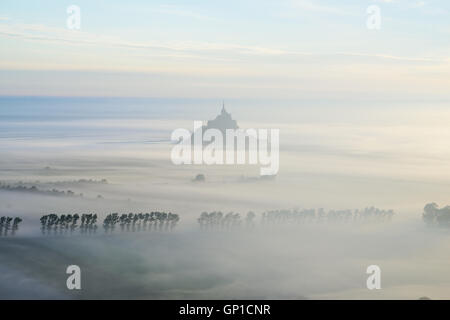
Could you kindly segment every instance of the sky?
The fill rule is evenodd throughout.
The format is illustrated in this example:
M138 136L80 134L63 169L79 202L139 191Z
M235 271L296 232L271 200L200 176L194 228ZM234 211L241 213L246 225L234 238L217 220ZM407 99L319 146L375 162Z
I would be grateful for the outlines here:
M38 1L2 0L0 7L0 95L79 96L121 96L187 98L281 98L298 99L311 98L358 99L382 97L396 99L450 99L450 2L442 0L375 0L352 1L304 0L156 1ZM67 27L67 8L73 4L80 8L80 30L72 30ZM380 9L380 29L369 29L366 23L371 14L366 11L371 5Z

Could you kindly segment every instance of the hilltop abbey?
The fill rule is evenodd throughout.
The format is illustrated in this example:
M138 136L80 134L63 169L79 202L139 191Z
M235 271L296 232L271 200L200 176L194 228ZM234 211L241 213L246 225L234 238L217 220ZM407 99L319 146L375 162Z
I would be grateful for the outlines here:
M216 129L220 130L224 135L226 131L228 129L234 130L239 129L239 128L236 121L232 119L231 114L226 111L224 103L223 103L221 112L214 120L210 120L208 121L206 126L203 126L203 132L204 132L209 129Z
M194 121L194 129L191 133L188 129L180 128L174 130L171 136L171 141L177 142L172 149L171 156L172 161L175 165L188 164L204 164L208 165L237 164L261 164L260 173L262 176L271 175L276 175L279 168L279 129L239 129L236 121L232 119L231 114L226 111L223 103L221 113L213 120L209 120L205 126L202 121Z

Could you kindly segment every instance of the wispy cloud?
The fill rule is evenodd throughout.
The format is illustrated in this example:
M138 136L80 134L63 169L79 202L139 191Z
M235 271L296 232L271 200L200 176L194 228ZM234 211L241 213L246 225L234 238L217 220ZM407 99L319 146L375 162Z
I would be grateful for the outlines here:
M435 57L414 57L398 56L386 54L379 54L375 53L371 54L364 53L346 52L340 52L336 54L348 56L357 56L362 57L377 58L389 60L394 60L408 62L413 62L436 63L447 63L449 59L442 57L443 58Z
M173 5L161 5L156 8L151 9L152 12L163 14L173 15L183 17L187 17L195 19L204 20L218 20L217 18L210 16L202 14L196 12L181 6Z
M448 14L447 10L437 5L436 2L432 2L423 0L413 0L415 1L409 0L375 0L378 2L387 4L396 5L405 9L417 9L421 11L426 14L437 15Z
M100 35L82 31L76 31L65 29L33 24L24 24L0 23L0 37L15 38L30 41L57 43L76 46L109 47L125 48L150 51L155 54L163 54L168 57L178 54L186 58L199 58L202 54L205 58L213 52L220 54L215 58L222 59L232 56L244 56L248 55L265 56L316 57L335 56L362 57L376 59L394 60L407 62L440 63L447 61L439 57L417 57L397 56L388 54L378 53L342 52L304 52L282 48L244 45L236 43L185 41L181 42L146 42L128 41L117 37L111 36Z
M295 8L300 9L306 11L310 11L314 12L330 14L345 15L353 15L353 13L347 10L343 9L333 6L325 5L321 4L316 1L315 2L308 0L292 0L291 5Z
M25 40L38 41L69 44L77 46L82 45L116 47L122 47L138 49L163 50L180 52L185 51L193 52L212 51L228 51L240 54L257 55L271 55L284 54L283 50L259 46L253 46L230 43L185 41L171 42L139 42L127 41L117 37L101 35L82 31L75 31L63 28L48 27L44 25L30 24L20 24L0 23L0 37L17 38Z
M405 64L427 66L431 64L448 66L449 62L446 58L429 56L408 56L394 55L381 52L333 51L311 52L301 51L287 47L274 47L225 42L179 41L166 42L154 41L131 41L115 36L101 35L83 31L75 31L64 28L56 28L43 25L16 23L8 22L0 23L0 38L18 39L38 43L40 48L45 43L60 45L58 50L52 49L53 55L58 56L58 52L67 52L66 59L47 59L37 64L36 59L20 60L3 59L0 68L34 70L38 69L59 70L89 70L93 68L100 70L182 72L201 72L227 74L233 73L252 72L269 69L276 73L281 72L273 69L273 65L278 65L280 70L288 71L290 67L313 65L317 66L327 65L378 65L385 62L401 62ZM86 47L86 57L78 56L69 59L70 51L67 46ZM111 53L100 61L88 58L104 54L106 50ZM130 59L131 54L135 59Z

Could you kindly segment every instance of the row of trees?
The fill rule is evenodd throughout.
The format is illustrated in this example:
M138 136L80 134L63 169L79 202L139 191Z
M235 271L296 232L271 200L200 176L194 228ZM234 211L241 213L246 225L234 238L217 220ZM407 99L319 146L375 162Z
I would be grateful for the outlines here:
M323 208L317 209L272 210L261 213L260 223L265 224L322 222L383 221L390 220L394 214L393 210L383 210L373 207L369 207L362 210L331 210L327 212ZM112 213L107 215L103 221L103 227L106 233L114 231L117 225L123 231L170 230L174 228L180 219L178 214L155 211L150 213L132 213L126 214ZM45 215L40 218L41 229L44 234L73 232L77 228L82 233L96 233L97 227L98 215L90 213L91 214L64 214L60 215L52 214ZM244 218L238 213L230 212L226 214L220 211L202 212L197 220L201 228L205 229L218 227L223 228L235 227L243 225L250 227L256 225L256 214L250 210ZM450 206L441 209L434 203L425 205L423 218L426 223L450 226ZM16 231L22 221L22 218L0 217L0 236L10 231Z
M230 212L225 214L220 211L209 212L202 212L200 216L197 220L200 225L201 229L208 229L217 227L222 228L236 227L242 225L243 223L247 226L254 226L255 213L251 211L247 213L247 214L243 220L239 213Z
M107 215L103 221L103 227L106 233L114 231L118 224L122 231L142 231L153 230L172 230L180 219L177 214L155 211L157 212L133 214L135 213L124 214L112 213ZM98 228L97 224L98 216L95 214L84 214L64 215L51 214L40 217L41 227L42 234L61 234L72 233L75 229L79 229L81 233L85 234L96 233Z
M369 207L361 210L331 210L327 212L322 208L318 209L271 210L262 213L260 222L262 224L297 223L332 222L381 221L387 221L391 219L394 214L394 210L383 210L373 207ZM214 227L230 227L239 226L243 224L247 226L255 226L256 214L252 211L248 212L245 218L241 218L240 214L232 212L225 214L219 210L212 212L202 212L200 216L197 220L202 229Z
M119 225L122 231L125 230L130 231L143 231L155 229L164 230L170 230L174 228L180 219L178 214L155 211L150 213L140 213L136 214L132 213L119 215L118 213L114 213L110 214L104 219L103 226L106 232L115 230L116 225Z
M68 228L73 226L77 226L77 224L80 219L80 215L78 214L70 215L72 214L64 215L64 214L59 216L55 214L48 214L50 215L45 215L40 218L41 225L44 227L62 226L60 227ZM97 220L97 214L81 214L81 226L91 226L96 224Z
M91 214L76 214L72 215L70 214L66 215L64 214L60 215L54 214L45 215L40 218L41 226L41 230L42 234L61 234L69 232L72 233L77 229L79 229L81 233L95 233L98 228L96 224L98 219L97 214Z
M298 210L300 209L288 210L275 210L264 212L262 215L262 222L269 222L273 223L284 222L328 222L342 222L371 221L389 221L394 215L394 210L384 210L372 206L364 209L349 210L332 210L326 211L322 208L317 209L306 209Z
M0 236L8 236L11 230L11 235L14 235L15 233L19 228L20 223L24 220L18 217L7 217L3 216L1 217L0 218Z
M54 188L50 190L42 190L35 186L31 186L17 185L16 186L7 184L1 184L0 182L0 190L10 191L21 192L33 193L38 194L56 196L66 196L73 197L77 196L79 197L83 197L83 193L77 194L70 190L65 191L54 189Z

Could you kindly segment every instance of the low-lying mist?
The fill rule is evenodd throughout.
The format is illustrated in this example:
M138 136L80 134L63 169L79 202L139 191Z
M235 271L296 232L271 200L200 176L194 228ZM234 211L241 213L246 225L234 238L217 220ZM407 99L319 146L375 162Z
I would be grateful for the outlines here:
M436 253L447 250L449 237L447 232L425 229L421 223L392 223L386 224L329 224L275 225L225 230L201 231L197 228L179 228L171 232L135 232L104 234L100 229L95 235L49 236L36 236L5 238L0 240L2 268L0 297L44 298L151 299L277 299L330 298L408 298L415 299L425 295L434 298L448 297L444 291L435 290L449 285L450 281L447 275L448 259ZM82 273L82 291L67 291L65 268L74 264L80 266ZM370 291L366 289L366 268L373 264L379 265L382 271L382 290ZM36 284L46 290L33 291Z
M93 119L84 114L78 119L56 118L2 120L0 130L0 216L21 217L23 221L15 234L0 238L0 298L123 299L298 299L332 298L343 299L450 298L449 260L444 253L448 251L450 235L447 228L428 226L422 220L423 207L430 202L447 205L450 191L447 140L448 111L438 109L429 114L426 108L404 109L372 108L369 115L354 106L350 108L294 108L278 112L271 117L266 108L253 107L231 110L241 127L280 128L280 171L274 179L261 179L258 166L177 166L170 162L170 132L181 126L191 130L192 120L202 119L199 113L166 114L130 115L108 119L104 110ZM358 222L261 223L261 213L284 209L356 210L373 206L395 212L391 220ZM108 214L146 213L154 211L170 212L181 216L177 226L170 231L151 230L136 232L105 232L101 224ZM48 214L77 214L98 214L98 229L93 233L42 234L39 218ZM255 225L229 228L202 228L198 220L202 212L239 213L243 219L252 210L257 218ZM68 291L66 267L77 264L82 270L82 290ZM381 290L368 290L366 268L378 264L382 273ZM200 180L194 179L200 174L205 177Z

